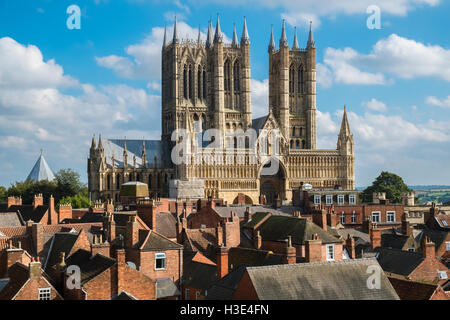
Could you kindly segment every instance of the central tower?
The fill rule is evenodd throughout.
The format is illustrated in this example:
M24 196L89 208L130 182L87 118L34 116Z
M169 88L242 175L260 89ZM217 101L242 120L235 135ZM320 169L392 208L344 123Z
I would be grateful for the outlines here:
M280 130L288 141L290 149L316 149L316 50L311 27L310 28L306 49L300 49L298 42L296 29L294 35L294 40L291 50L286 37L285 22L283 21L281 37L279 43L279 50L276 50L272 27L271 37L268 48L269 56L269 107L275 117L280 125Z

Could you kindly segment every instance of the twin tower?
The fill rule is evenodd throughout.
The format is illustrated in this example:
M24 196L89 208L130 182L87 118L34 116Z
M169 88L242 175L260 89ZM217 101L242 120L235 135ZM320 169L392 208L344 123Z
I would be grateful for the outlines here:
M206 40L202 42L200 28L197 40L182 40L179 36L177 23L175 19L172 39L169 39L165 29L162 51L162 140L170 141L172 132L176 129L193 129L194 122L200 121L203 130L210 128L220 129L224 133L226 129L247 129L252 126L251 105L251 93L250 42L245 17L242 34L239 41L235 26L231 43L224 43L218 16L215 31L210 20ZM278 49L276 48L272 29L268 50L269 54L269 112L277 121L290 149L316 149L316 51L311 27L306 48L299 48L296 31L292 47L288 45L284 20Z

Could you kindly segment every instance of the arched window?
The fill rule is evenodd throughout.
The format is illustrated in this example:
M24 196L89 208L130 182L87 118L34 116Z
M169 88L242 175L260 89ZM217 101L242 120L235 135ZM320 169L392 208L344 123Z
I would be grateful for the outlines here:
M136 175L136 181L140 181L140 176L138 172Z
M130 173L129 180L130 181L135 181L134 178L134 177L133 173Z
M207 93L206 78L206 72L204 69L203 74L203 78L202 76L203 84L203 98L205 101L207 97Z
M201 70L201 66L198 67L197 80L197 98L200 99L202 98L202 94L201 85L202 84L201 77L202 73Z
M111 176L109 173L107 176L107 190L111 190Z
M292 129L292 136L295 136L296 132L296 130L294 126Z
M151 188L152 186L152 175L150 174L148 178L148 188Z
M290 140L290 148L293 149L294 147L294 140Z
M305 140L302 140L302 149L305 149L306 145L306 144Z
M189 99L193 99L194 88L193 83L193 76L192 67L190 64L189 69Z
M187 78L187 68L185 64L183 74L183 95L186 100L188 97L187 87L188 83Z
M120 182L121 178L120 174L117 174L116 179L116 189L119 190L120 188L120 184L121 184Z
M300 148L300 144L299 140L296 140L296 149L299 149Z
M289 72L289 93L292 94L294 93L294 79L295 71L294 66L291 66Z
M234 65L234 73L233 71L234 77L234 92L236 93L240 92L240 67L238 62L237 61Z
M298 82L297 86L298 90L298 93L301 94L303 93L303 89L302 85L303 79L303 69L301 66L298 70L298 79L297 77Z

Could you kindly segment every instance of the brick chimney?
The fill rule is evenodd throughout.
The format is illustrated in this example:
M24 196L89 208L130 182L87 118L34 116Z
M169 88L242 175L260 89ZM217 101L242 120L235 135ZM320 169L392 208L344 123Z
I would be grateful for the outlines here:
M29 275L30 279L40 278L41 276L41 261L40 263L38 256L35 261L34 257L31 262L29 264Z
M127 248L130 248L137 244L139 240L139 231L138 224L136 220L136 216L132 215L133 216L130 216L126 226L126 235L125 244Z
M317 262L322 261L322 240L320 240L317 234L313 234L311 240L306 240L305 253L307 263L308 262Z
M222 278L228 274L228 248L227 248L223 246L217 248L216 254L217 274L217 278L218 280Z
M114 205L112 199L109 199L107 203L106 210L107 213L113 213L114 211Z
M286 264L295 264L296 262L296 251L295 247L292 246L292 241L291 236L288 236L286 249L286 253L284 257L283 258L283 263Z
M25 251L21 248L14 248L10 239L9 242L9 249L8 247L5 251L6 258L2 259L7 264L5 265L0 266L0 270L2 270L6 273L9 268L17 262L22 262L22 256L24 252ZM0 274L0 278L4 277L2 276L4 275Z
M207 206L211 208L212 209L216 208L215 207L215 203L210 195L208 198Z
M38 206L42 206L43 204L43 199L42 194L35 194L33 200L33 207L35 210Z
M104 219L103 225L104 229L106 229L108 241L111 242L116 238L116 224L114 220L113 214L106 213L105 220Z
M219 222L216 228L215 227L216 237L216 241L217 241L216 245L220 247L221 246L223 245L223 229L220 224Z
M370 236L371 248L373 249L381 246L381 229L378 228L375 222L373 225L372 223L372 227L370 230Z
M348 253L351 259L356 259L355 245L355 241L353 237L349 234L345 242Z
M408 236L412 235L412 228L410 226L410 222L405 219L403 219L402 222L402 232L403 234Z
M7 204L8 208L14 205L20 205L16 202L19 202L16 200L20 199L13 196L9 196L7 200Z
M254 242L254 246L256 249L260 249L262 246L262 238L260 234L260 230L256 231L256 233L253 238Z
M58 224L58 215L55 209L55 207L54 198L52 194L49 199L49 224Z
M72 208L71 204L60 204L59 206L59 210L58 219L59 223L65 219L70 219L73 217L72 212Z
M109 257L110 255L110 245L108 241L104 241L103 236L102 234L96 235L94 234L93 238L93 242L91 245L91 255L93 256L97 254L101 254L104 256Z
M38 257L43 250L44 244L44 234L43 225L40 223L33 223L31 227L31 233L36 252L36 254Z
M320 206L318 210L314 210L312 214L313 222L314 223L320 227L325 231L327 231L327 211Z
M116 264L117 272L117 290L116 294L119 293L125 289L127 280L125 277L126 254L126 253L124 249L117 249L116 252L116 260L117 266Z
M439 213L439 208L437 207L435 202L433 202L431 208L429 210L429 214L430 218L432 218L436 217Z
M424 240L424 243L422 251L423 255L424 258L429 259L434 259L436 255L435 252L435 245L427 235Z

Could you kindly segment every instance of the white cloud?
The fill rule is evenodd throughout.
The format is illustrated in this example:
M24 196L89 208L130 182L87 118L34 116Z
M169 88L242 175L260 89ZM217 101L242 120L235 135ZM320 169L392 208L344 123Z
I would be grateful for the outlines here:
M294 26L305 29L309 29L310 23L311 21L313 24L314 28L319 28L321 24L321 22L317 15L309 13L299 12L288 12L281 15L282 19L285 19L288 24L292 26Z
M376 111L383 112L387 111L387 107L386 104L373 98L371 100L363 103L367 108L373 111Z
M101 57L96 57L97 63L101 66L114 70L118 76L131 79L143 79L159 81L161 77L161 52L163 43L164 31L164 27L153 27L151 33L146 36L140 43L130 45L124 50L129 57L112 55ZM177 18L177 25L178 35L180 39L185 39L198 40L198 28L194 28ZM172 41L173 35L173 26L167 26L167 42ZM200 35L202 41L206 41L206 34L204 29ZM224 33L224 43L232 42Z
M437 6L442 0L357 0L304 0L300 1L284 0L213 0L213 2L229 5L250 6L263 6L271 9L278 8L285 9L281 17L295 19L295 17L310 16L318 17L314 23L318 23L318 19L322 17L333 18L339 15L343 15L366 14L367 7L371 5L376 5L380 7L382 15L387 14L397 16L405 16L412 10L425 6ZM210 4L211 0L206 1ZM305 20L300 18L300 21Z
M398 78L409 79L421 77L433 77L442 79L446 81L450 81L450 50L448 50L436 45L425 44L393 34L387 38L380 40L374 45L371 53L367 54L362 54L349 47L342 49L327 48L325 51L324 64L321 68L328 71L328 79L324 85L330 86L330 77L335 83L370 85L379 85L391 83L393 79L387 79L388 74ZM329 76L330 72L333 76Z
M79 84L77 80L65 74L62 67L52 60L45 61L39 48L31 45L25 46L9 38L1 38L0 43L0 124L0 183L8 185L10 181L26 179L26 173L21 170L30 170L39 153L40 148L45 149L47 160L55 165L54 170L63 167L73 167L84 176L86 168L86 157L93 132L101 132L104 138L126 136L130 138L155 137L160 124L160 96L151 94L144 89L137 89L124 84L106 85ZM6 170L3 163L14 163L15 170ZM151 121L156 124L150 130L148 125ZM10 176L19 174L25 176ZM66 91L70 88L70 94Z
M441 100L433 96L428 96L426 99L426 103L430 105L446 108L450 108L450 94L448 97Z
M257 118L268 114L269 105L268 102L268 79L261 81L255 79L251 79L251 90L252 112L252 117Z

